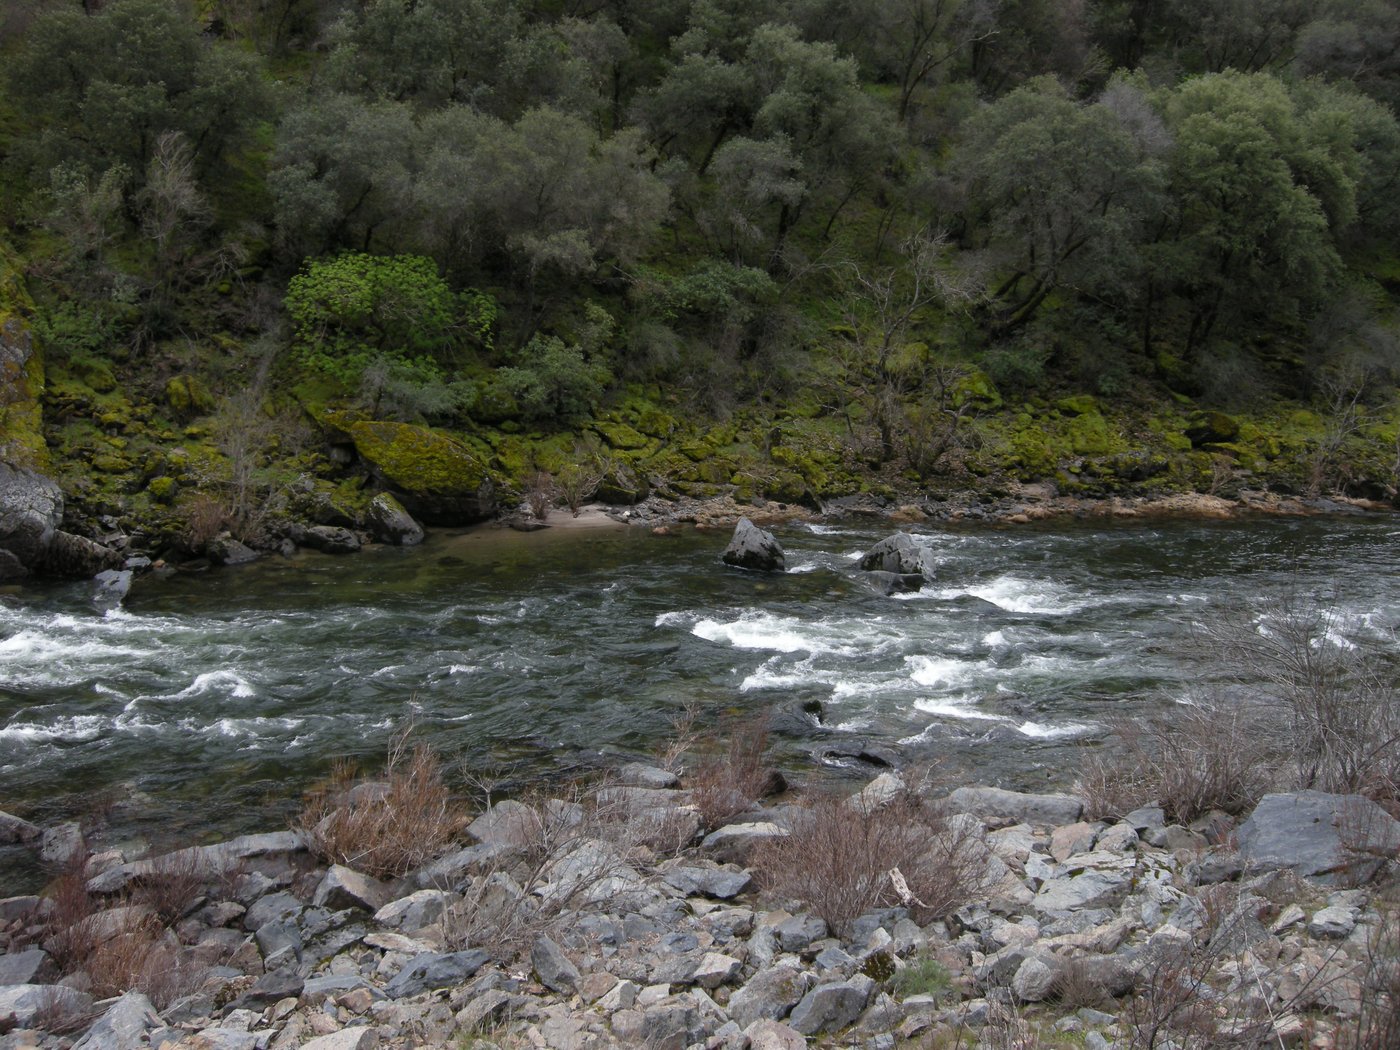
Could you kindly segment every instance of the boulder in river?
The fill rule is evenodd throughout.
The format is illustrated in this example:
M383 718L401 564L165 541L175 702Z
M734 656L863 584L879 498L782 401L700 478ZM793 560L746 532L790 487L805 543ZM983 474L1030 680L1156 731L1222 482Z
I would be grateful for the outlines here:
M925 580L923 575L916 573L902 574L880 570L875 570L865 574L865 582L879 593L888 596L899 593L911 593L920 591Z
M725 564L752 570L775 572L785 571L785 552L771 532L758 528L747 517L739 519L732 538L721 557Z
M365 525L373 537L379 542L403 546L413 546L422 542L425 536L423 528L408 512L399 500L389 493L378 493L370 502L365 515Z
M859 562L859 567L866 571L881 571L902 576L919 575L926 579L932 579L936 571L932 553L926 548L920 547L908 533L898 532L877 543Z

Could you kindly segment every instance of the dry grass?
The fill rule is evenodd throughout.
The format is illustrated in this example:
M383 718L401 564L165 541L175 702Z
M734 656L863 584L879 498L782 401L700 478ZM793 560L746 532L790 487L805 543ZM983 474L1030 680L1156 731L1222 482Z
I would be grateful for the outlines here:
M1338 1033L1337 1045L1343 1050L1392 1050L1400 1045L1400 887L1392 886L1387 899L1380 903L1381 923L1370 939L1362 979L1361 1009L1353 1024Z
M339 765L330 784L312 793L294 827L304 835L310 849L321 858L381 878L399 877L422 865L451 840L467 822L467 813L455 800L444 781L439 760L431 748L421 743L409 751L405 737L400 736L391 747L381 791L354 792L355 782L348 767Z
M804 901L835 930L846 930L854 919L876 907L905 904L921 923L952 912L982 889L987 863L985 843L971 822L947 817L941 810L907 793L886 806L867 813L836 797L813 800L792 822L791 834L765 844L757 853L752 867L761 884L774 892Z
M704 828L715 829L749 809L769 790L774 776L763 761L768 742L769 726L765 716L733 724L726 734L722 752L701 760L685 781Z
M1170 716L1137 722L1121 718L1111 726L1121 745L1115 752L1091 755L1086 761L1076 790L1085 800L1088 817L1120 817L1141 805L1160 804L1171 820L1185 824L1216 809L1236 814L1250 808L1270 788L1271 755L1266 745L1268 735L1249 712L1185 705Z

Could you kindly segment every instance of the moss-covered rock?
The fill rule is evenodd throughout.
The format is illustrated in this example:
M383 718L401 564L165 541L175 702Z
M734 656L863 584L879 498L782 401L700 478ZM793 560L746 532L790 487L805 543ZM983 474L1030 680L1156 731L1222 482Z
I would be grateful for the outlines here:
M652 440L628 424L614 421L602 420L594 423L593 428L612 449L622 451L636 451L648 448Z
M1240 424L1232 417L1220 411L1201 411L1193 416L1185 432L1194 447L1232 442L1240 435Z
M181 417L210 414L217 406L217 400L198 377L186 373L169 378L166 384L164 392L165 399L172 412Z
M495 485L484 463L468 446L443 432L410 424L385 421L358 421L348 428L357 453L379 479L414 516L435 524L471 523L489 518L495 511Z
M160 476L151 479L147 485L147 490L152 501L160 505L170 505L178 494L179 486L175 479L168 476Z

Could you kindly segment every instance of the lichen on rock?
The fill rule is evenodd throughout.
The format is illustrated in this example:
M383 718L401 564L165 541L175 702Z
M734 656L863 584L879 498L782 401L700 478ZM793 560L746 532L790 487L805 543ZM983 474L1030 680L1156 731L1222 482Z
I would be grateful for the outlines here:
M361 420L346 428L359 456L411 514L435 524L471 523L489 518L495 509L495 485L485 465L465 444L440 431L405 423Z

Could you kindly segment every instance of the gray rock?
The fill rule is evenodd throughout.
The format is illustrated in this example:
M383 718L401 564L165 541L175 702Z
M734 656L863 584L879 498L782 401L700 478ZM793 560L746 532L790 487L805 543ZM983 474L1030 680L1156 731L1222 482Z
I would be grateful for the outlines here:
M118 606L126 598L132 583L134 573L130 570L105 569L94 576L94 592L92 598L94 603L105 608Z
M725 564L756 571L780 572L785 571L785 552L772 533L755 526L747 517L739 519L729 544L721 556Z
M374 915L375 920L382 925L412 933L438 921L454 898L445 891L434 889L424 889L384 905Z
M62 520L64 508L62 492L56 482L30 469L14 467L0 460L0 550L8 551L14 558L10 575L26 575L40 568Z
M303 994L305 983L302 977L294 968L286 967L261 975L250 988L231 1003L224 1012L226 1016L237 1010L255 1010L259 1012L266 1007L288 998L298 998Z
M301 1050L376 1050L380 1045L378 1033L374 1028L361 1026L346 1028L340 1031L311 1039L301 1045Z
M487 953L479 950L468 950L451 953L422 953L410 961L385 987L385 993L391 998L406 998L426 990L460 984L469 978L490 960Z
M554 991L564 994L571 994L576 991L582 976L577 968L567 957L557 943L542 934L534 940L531 949L531 964L536 976L542 984Z
M1120 822L1127 825L1140 834L1148 830L1165 827L1165 811L1159 806L1146 806L1137 809L1125 815Z
M507 799L495 803L468 826L467 832L480 842L523 848L539 841L544 827L541 816L530 806L514 800Z
M0 844L29 843L39 839L43 833L43 829L27 821L0 810Z
M266 1037L232 1028L220 1027L209 1027L201 1030L193 1036L182 1040L182 1044L196 1050L259 1050L260 1043L264 1041Z
M304 944L300 930L294 921L288 920L274 920L264 924L257 929L254 935L257 944L264 957L264 966L269 969L292 964L300 961Z
M306 908L298 897L288 891L263 895L249 906L243 917L244 928L252 933L267 924L276 921L290 921L295 922Z
M825 1031L839 1030L852 1024L864 1010L875 988L875 982L867 976L857 975L846 981L819 985L811 990L793 1010L789 1020L792 1028L801 1034L809 1036Z
M936 565L931 550L918 545L912 536L903 532L898 532L877 543L860 560L859 567L867 572L880 571L900 576L917 575L924 579L933 579L936 571Z
M661 878L668 884L689 896L702 896L722 900L732 899L750 886L752 879L747 871L686 865L680 865L663 870Z
M80 578L92 577L102 570L120 568L123 560L121 553L88 538L61 531L55 532L44 553L41 565L43 571L53 575Z
M87 851L80 826L72 821L44 829L42 834L39 852L40 859L49 864L61 867L68 865Z
M1029 794L988 787L963 787L953 791L948 798L948 804L956 812L970 813L985 821L1057 826L1071 824L1079 820L1083 807L1082 799L1064 794Z
M808 1042L803 1035L787 1025L771 1019L762 1019L753 1023L742 1031L749 1041L749 1050L804 1050Z
M148 1033L164 1026L164 1022L145 995L135 992L127 992L115 1001L100 1018L74 1046L72 1050L134 1050L147 1045L146 1037Z
M392 899L393 891L389 886L378 880L338 864L330 867L314 894L313 901L314 906L334 909L357 908L375 913Z
M515 848L503 843L481 843L462 849L434 861L416 873L413 879L414 884L424 888L458 887L465 877L493 870L498 867L502 859L513 852Z
M679 786L679 777L670 771L642 763L626 763L617 770L617 781L620 785L656 789L673 789Z
M774 838L789 835L788 830L772 822L752 822L724 826L706 836L701 845L701 851L720 861L746 864L753 850L759 845Z
M403 546L413 546L422 542L425 536L422 526L415 520L395 497L388 493L380 493L372 498L365 514L365 524L370 533L378 542Z
M847 800L847 804L860 812L868 815L888 805L898 798L905 790L905 784L897 773L887 772L879 775L858 792Z
M812 978L793 964L780 964L759 971L731 996L728 1007L731 1017L742 1026L746 1027L761 1019L781 1020L804 998Z
M346 528L326 525L315 525L306 529L302 541L307 546L327 554L344 554L358 552L361 548L359 537L351 530Z
M804 913L786 919L774 929L774 934L782 951L799 953L807 950L813 942L825 938L828 934L827 924L818 917Z
M1238 849L1248 871L1288 868L1300 875L1331 883L1347 875L1362 881L1381 867L1383 857L1394 857L1400 848L1400 824L1370 799L1312 791L1266 795L1237 832Z
M1356 927L1356 911L1350 907L1336 905L1323 908L1316 912L1308 922L1308 932L1315 937L1334 939L1346 938Z
M222 843L188 848L158 857L117 866L101 873L88 880L87 886L90 892L104 894L118 892L134 880L147 875L173 871L195 871L212 877L228 873L251 858L304 851L306 846L297 832L287 831L243 836Z
M248 563L258 559L259 554L239 541L227 536L221 536L209 541L205 547L205 555L216 564L233 566Z
M0 955L0 986L44 983L42 979L56 974L56 968L47 953L41 949L32 948L27 950Z
M90 995L62 985L45 985L23 984L0 988L0 1019L13 1014L19 1028L29 1028L37 1015L42 1011L54 1010L66 1014L81 1016L91 1010L93 1000Z
M1059 969L1053 960L1038 956L1030 956L1023 961L1010 982L1012 991L1021 1002L1034 1003L1043 1001L1051 996L1059 975Z
M368 988L376 1000L383 999L385 995L358 973L332 974L308 978L304 981L300 994L303 999L314 1004L328 997L332 997L361 988Z
M742 965L739 959L718 952L707 952L689 974L689 981L708 990L713 990L724 984L730 983L739 972Z

